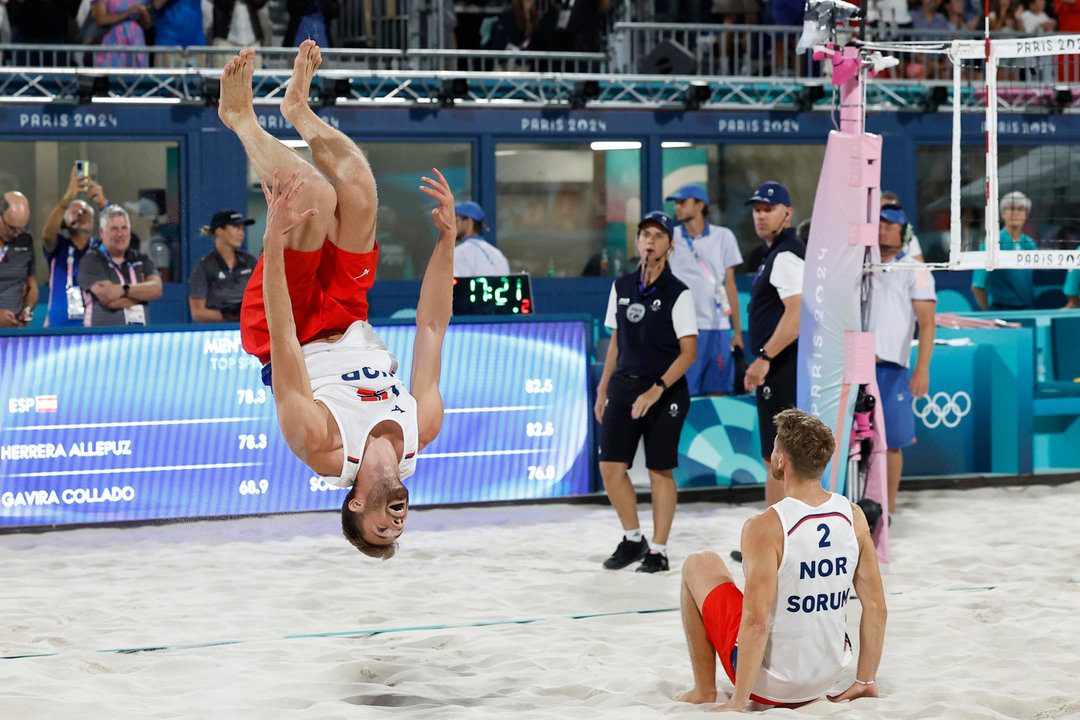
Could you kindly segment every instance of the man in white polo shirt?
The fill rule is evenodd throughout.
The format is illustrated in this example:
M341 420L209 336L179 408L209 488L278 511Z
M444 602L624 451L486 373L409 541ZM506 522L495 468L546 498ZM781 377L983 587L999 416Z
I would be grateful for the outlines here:
M509 274L509 265L507 259L496 247L485 241L481 234L485 224L485 215L483 210L477 203L470 201L456 203L455 210L457 229L457 244L454 251L454 277L467 277L501 275Z
M927 268L902 252L903 241L902 233L907 221L905 212L895 204L881 210L879 229L879 244L882 262L888 269L877 274L871 306L871 327L876 333L876 374L885 422L887 449L888 501L890 516L895 510L895 502L903 466L902 449L916 442L912 398L927 395L929 383L929 367L934 343L936 295L933 277ZM914 369L909 371L911 346L917 320L919 329L919 345Z
M676 229L669 263L674 274L691 290L699 332L697 358L686 374L691 396L730 394L734 387L734 352L741 352L743 345L734 267L743 262L735 235L727 228L710 224L706 219L708 208L708 196L704 188L694 183L680 188L665 199L675 202L675 217L681 224Z

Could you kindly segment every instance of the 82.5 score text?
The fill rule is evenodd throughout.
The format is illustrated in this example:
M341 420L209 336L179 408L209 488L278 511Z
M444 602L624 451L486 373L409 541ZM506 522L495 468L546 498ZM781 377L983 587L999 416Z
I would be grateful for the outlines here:
M551 378L529 378L525 380L524 390L527 394L550 393L554 391L554 385Z
M550 421L546 422L529 422L526 426L526 433L527 437L549 437L554 435L553 423Z

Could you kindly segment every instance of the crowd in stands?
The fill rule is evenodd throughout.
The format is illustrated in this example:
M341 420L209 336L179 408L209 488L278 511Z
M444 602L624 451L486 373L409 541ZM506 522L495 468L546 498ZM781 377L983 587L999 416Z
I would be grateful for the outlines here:
M637 0L441 0L414 0L396 9L377 2L350 9L351 0L0 0L0 40L17 44L55 44L182 47L219 46L295 46L309 36L325 48L338 45L379 47L381 39L339 22L345 9L351 19L415 21L417 5L429 12L443 12L446 47L463 49L603 52L606 36L616 20L670 23L802 26L803 0L660 0L648 3ZM866 6L871 26L891 32L930 31L982 31L985 9L982 0L875 0ZM991 0L988 25L993 32L1080 32L1080 3L1068 0ZM98 51L91 56L93 65L109 67L147 67L148 59L144 53ZM8 54L5 63L49 66L72 63L67 54L45 53Z
M309 36L325 48L334 45L330 29L340 11L340 0L289 0L273 5L267 0L0 0L0 40L18 45L66 44L108 47L174 47L239 46L245 47L294 46ZM100 67L148 67L149 59L146 53L101 50L92 54L90 63L80 55L50 51L11 52L4 58L6 64L44 66L84 64ZM275 33L276 25L284 28L284 33ZM271 15L271 7L277 10L276 16Z

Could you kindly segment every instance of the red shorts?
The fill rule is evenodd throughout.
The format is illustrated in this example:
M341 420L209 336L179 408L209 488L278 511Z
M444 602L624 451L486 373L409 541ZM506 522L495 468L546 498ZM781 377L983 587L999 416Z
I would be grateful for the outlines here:
M713 589L706 598L702 606L702 616L707 637L715 649L722 665L730 681L734 684L736 678L737 642L742 613L743 594L731 581L720 585ZM772 705L781 705L782 703L765 699L751 693L750 699L761 704Z
M302 344L329 332L343 332L356 320L366 321L368 317L367 291L373 286L378 257L378 244L370 252L361 254L344 251L326 239L321 250L303 252L286 249L284 253L286 276L298 342ZM265 364L270 361L270 341L263 296L263 257L260 257L245 290L240 317L242 343L246 352L257 357Z

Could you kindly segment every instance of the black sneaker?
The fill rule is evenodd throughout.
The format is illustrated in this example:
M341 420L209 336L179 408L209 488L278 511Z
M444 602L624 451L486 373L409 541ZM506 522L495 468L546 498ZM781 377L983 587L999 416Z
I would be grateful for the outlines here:
M624 538L619 544L616 550L603 564L603 568L615 570L621 569L641 559L649 550L649 542L644 537L639 541L632 541Z
M636 572L653 573L669 570L669 563L666 555L658 552L648 552L644 557L640 565L636 568Z

